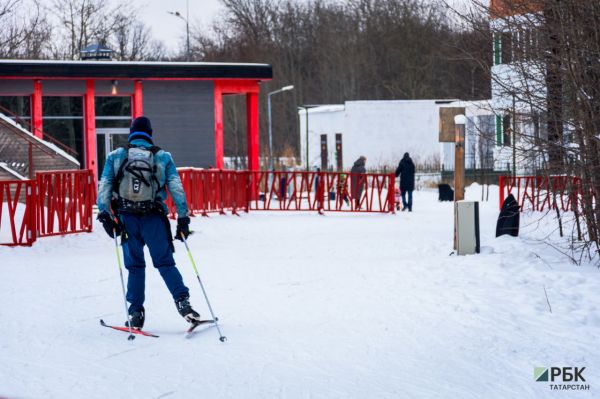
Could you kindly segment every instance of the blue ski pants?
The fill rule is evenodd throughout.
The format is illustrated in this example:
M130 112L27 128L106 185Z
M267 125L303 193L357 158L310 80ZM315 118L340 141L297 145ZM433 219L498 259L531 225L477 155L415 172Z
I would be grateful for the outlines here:
M127 237L123 245L124 259L125 266L128 271L127 300L130 304L129 312L141 310L145 299L145 269L144 246L147 245L151 256L154 267L158 269L174 300L189 295L189 290L184 284L181 274L175 265L170 239L166 229L165 219L162 215L156 214L139 215L131 214L121 214L120 218L124 225Z

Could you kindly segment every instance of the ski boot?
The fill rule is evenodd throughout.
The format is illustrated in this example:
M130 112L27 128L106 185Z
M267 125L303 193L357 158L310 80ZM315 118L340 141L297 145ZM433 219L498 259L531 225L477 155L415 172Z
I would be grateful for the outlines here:
M135 311L130 312L131 327L134 329L141 330L143 327L145 319L145 311L143 307L142 306L141 310ZM129 326L129 322L124 323L127 327Z
M193 310L189 302L189 296L183 296L176 300L175 302L177 309L180 314L184 319L190 323L195 324L199 323L201 321L200 314Z

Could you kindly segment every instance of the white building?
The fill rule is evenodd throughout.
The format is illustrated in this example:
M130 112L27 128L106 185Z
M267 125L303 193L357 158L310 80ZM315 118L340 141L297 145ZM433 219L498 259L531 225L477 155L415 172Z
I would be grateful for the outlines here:
M308 110L308 162L310 166L321 166L321 139L325 137L327 145L327 165L334 170L336 166L336 134L341 135L343 168L348 170L359 156L363 155L367 157L367 167L376 168L397 165L405 152L409 152L416 163L440 164L440 145L438 141L439 107L453 100L393 100L391 101L348 101L343 104L317 106ZM299 113L302 164L306 165L307 156L306 111L302 109Z
M541 53L539 33L535 25L543 19L539 4L532 2L525 6L504 9L499 1L492 1L491 6L493 12L490 24L493 34L493 65L491 69L492 79L492 106L495 111L495 145L494 156L496 169L508 169L512 171L515 163L517 174L533 174L546 162L546 155L539 149L539 145L548 141L546 122L546 104L547 89L545 85L545 62L538 57ZM533 12L523 15L511 15L511 12L521 11L529 9Z

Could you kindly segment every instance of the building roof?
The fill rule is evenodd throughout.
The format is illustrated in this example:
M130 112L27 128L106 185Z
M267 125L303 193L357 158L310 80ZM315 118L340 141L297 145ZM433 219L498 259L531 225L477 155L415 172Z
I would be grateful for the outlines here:
M507 17L518 15L523 15L542 11L544 3L543 0L490 0L490 5L489 10L491 19Z
M12 60L0 60L0 79L5 78L101 78L140 79L248 79L266 80L272 79L272 67L268 64L242 63L181 62L91 61L26 60Z

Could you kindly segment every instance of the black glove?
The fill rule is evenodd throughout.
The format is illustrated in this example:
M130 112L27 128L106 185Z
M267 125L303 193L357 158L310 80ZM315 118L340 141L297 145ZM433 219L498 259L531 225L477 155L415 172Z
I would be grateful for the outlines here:
M183 238L181 237L182 233L186 240L190 234L191 234L189 229L190 219L189 217L181 217L177 219L177 227L176 232L175 239L179 240L183 242Z
M99 214L97 218L102 224L107 234L113 239L115 230L118 237L122 232L122 227L108 212L104 211Z

